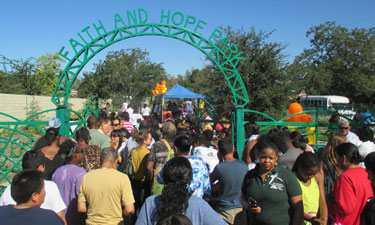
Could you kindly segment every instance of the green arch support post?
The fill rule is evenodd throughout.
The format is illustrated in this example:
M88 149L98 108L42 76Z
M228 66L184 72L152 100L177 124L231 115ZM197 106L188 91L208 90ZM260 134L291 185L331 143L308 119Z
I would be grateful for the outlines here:
M72 54L63 46L58 53L68 62L60 77L53 93L51 101L57 106L57 115L62 121L61 133L65 135L68 131L68 126L69 116L66 112L69 96L72 86L83 67L98 53L107 47L122 40L134 37L145 36L162 36L176 39L184 42L194 47L203 53L215 63L222 73L233 96L233 100L236 116L236 137L237 149L242 152L244 145L244 107L248 104L249 100L247 92L241 77L236 67L241 60L245 60L235 44L231 43L228 37L223 36L224 32L216 27L208 37L204 37L200 32L207 23L190 15L185 16L182 12L174 12L162 9L159 23L153 23L148 21L149 15L145 9L140 8L136 10L129 10L123 15L115 14L114 17L113 29L109 30L99 19L98 22L84 28L78 33L76 38L71 38L69 41Z

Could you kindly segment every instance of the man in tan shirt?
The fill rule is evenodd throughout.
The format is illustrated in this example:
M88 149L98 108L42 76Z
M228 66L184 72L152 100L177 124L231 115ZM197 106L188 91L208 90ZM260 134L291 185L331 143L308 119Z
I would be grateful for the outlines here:
M80 188L80 192L78 200L78 212L87 212L86 224L91 225L101 224L114 225L122 224L123 219L123 215L128 216L134 214L134 199L130 182L128 176L120 172L115 169L117 165L118 157L117 151L111 148L106 148L102 150L100 157L101 168L88 173L83 178Z

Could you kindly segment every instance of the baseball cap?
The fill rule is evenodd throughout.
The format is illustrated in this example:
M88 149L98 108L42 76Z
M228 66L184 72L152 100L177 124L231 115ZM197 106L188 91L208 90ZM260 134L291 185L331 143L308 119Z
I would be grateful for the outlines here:
M61 125L61 120L58 118L52 118L48 120L46 129L53 128L59 128Z

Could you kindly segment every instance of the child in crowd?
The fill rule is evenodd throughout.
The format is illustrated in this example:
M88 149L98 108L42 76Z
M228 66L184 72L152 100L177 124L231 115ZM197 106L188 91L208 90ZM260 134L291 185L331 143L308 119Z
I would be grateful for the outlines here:
M303 205L304 211L304 219L303 224L307 225L316 224L327 224L328 216L327 204L326 204L324 191L323 178L318 172L320 163L317 155L311 152L304 152L298 156L292 169L292 171L296 174L297 178L302 190Z

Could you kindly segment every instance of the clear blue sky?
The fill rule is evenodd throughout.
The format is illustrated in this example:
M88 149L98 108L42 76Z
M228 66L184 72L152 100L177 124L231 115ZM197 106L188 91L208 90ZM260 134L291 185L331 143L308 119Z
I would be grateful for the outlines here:
M59 51L62 46L69 47L69 38L78 38L77 33L87 26L91 26L100 19L109 30L113 29L114 13L125 15L126 11L140 8L144 8L148 13L150 22L159 22L162 9L169 9L173 12L181 11L185 16L191 15L208 23L202 30L202 34L206 37L217 27L230 25L234 30L242 27L246 30L253 26L259 31L274 31L267 42L280 42L287 45L284 54L288 55L288 60L291 60L309 46L309 41L305 32L312 26L318 25L327 21L335 21L340 25L351 28L369 28L375 26L375 0L316 0L312 1L294 0L238 0L234 1L222 0L158 0L129 1L123 0L66 0L60 1L48 0L2 0L0 8L0 55L13 59L25 59L29 57L38 57L47 53ZM100 53L83 69L89 72L93 68L92 64L105 57L108 52L122 49L139 47L148 51L153 62L162 63L168 74L175 76L193 68L201 68L205 63L205 56L199 51L187 44L170 38L150 37L139 37L125 40L111 46Z

